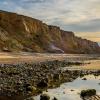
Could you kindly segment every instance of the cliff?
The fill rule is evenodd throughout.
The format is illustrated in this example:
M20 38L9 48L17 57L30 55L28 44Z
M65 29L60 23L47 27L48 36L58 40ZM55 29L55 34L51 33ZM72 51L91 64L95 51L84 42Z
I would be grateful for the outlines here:
M20 51L35 52L44 52L61 53L100 53L100 48L96 42L94 42L84 39L80 38L75 36L73 32L65 31L60 29L59 27L53 26L48 25L39 20L32 18L21 15L15 14L17 13L13 13L2 11L0 11L0 50L3 51L7 51L11 52L16 51L16 52Z

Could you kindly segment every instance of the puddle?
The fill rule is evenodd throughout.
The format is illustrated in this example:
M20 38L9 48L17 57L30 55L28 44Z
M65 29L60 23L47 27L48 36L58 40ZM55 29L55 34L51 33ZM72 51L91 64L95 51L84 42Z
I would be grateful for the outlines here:
M55 97L59 100L83 100L80 98L80 94L79 94L81 90L86 89L96 89L98 95L100 95L100 83L99 85L100 81L100 75L98 76L91 75L87 75L81 78L80 77L75 80L72 82L65 83L60 86L59 88L53 89L48 89L48 92L43 92L47 94L51 97L51 100L54 96ZM40 96L37 96L33 98L36 100L40 100ZM84 78L88 79L86 80L81 80Z

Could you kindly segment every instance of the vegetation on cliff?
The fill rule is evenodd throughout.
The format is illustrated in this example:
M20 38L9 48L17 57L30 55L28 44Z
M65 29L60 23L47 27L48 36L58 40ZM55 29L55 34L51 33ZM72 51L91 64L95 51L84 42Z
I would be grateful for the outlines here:
M75 36L73 32L65 31L60 29L59 27L55 26L48 25L39 20L32 18L21 15L15 14L17 13L13 13L2 11L0 11L0 50L3 51L20 51L37 52L44 52L61 53L100 53L100 48L96 42L94 42L84 39L80 38Z

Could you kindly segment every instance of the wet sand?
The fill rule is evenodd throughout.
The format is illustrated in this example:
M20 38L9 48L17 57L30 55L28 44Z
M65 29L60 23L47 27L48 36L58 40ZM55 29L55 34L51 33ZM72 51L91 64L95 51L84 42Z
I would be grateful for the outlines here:
M43 62L47 60L51 61L54 60L61 60L76 61L84 61L85 59L85 61L90 59L94 59L97 58L98 55L93 55L79 54L56 54L42 53L29 53L25 52L15 53L9 53L1 52L0 55L0 63L8 63L6 64L11 63L21 63L28 62L26 63L35 62Z
M36 84L40 82L36 80L41 80L48 79L49 81L47 82L50 82L45 84L49 84L49 88L51 86L53 87L58 86L62 83L67 82L71 82L77 78L82 72L80 73L82 70L84 74L84 70L93 69L97 69L97 71L100 70L100 57L97 55L81 55L75 54L77 55L69 54L51 54L43 53L45 54L37 53L0 53L1 72L1 86L3 86L4 91L3 95L7 93L8 96L8 92L6 92L7 87L11 88L10 89L9 94L10 96L12 93L12 92L16 94L16 91L14 87L18 86L16 85L17 83L20 84L19 87L19 89L23 89L23 86L27 83L31 85L29 86L35 86L33 87L39 86ZM82 62L82 64L81 66L77 66L77 62ZM9 83L11 83L13 82L13 86L10 87ZM55 77L57 77L56 80L58 77L58 81L56 82L55 82ZM66 71L62 71L62 68L66 68ZM67 62L71 62L71 64L67 64L69 63ZM29 94L28 93L27 90L25 93ZM25 87L25 91L26 89L28 87ZM60 60L61 60L61 62L57 61ZM41 65L39 62L42 62ZM37 65L36 61L37 63L38 61L38 65ZM68 65L68 69L66 66ZM10 100L8 99L4 99L6 100ZM81 70L79 71L78 71L78 69ZM3 99L0 99L1 100L5 100ZM66 62L66 63L64 62L65 60ZM71 69L71 71L68 70ZM24 91L21 92L24 93ZM46 62L49 61L51 62ZM5 63L7 64L2 64ZM16 99L19 100L21 99ZM69 76L70 74L70 78ZM61 77L62 75L62 79ZM35 92L37 92L36 90ZM17 93L19 93L18 91ZM35 64L36 63L36 66ZM88 64L85 64L86 63ZM3 66L5 67L2 67ZM13 78L13 81L12 80ZM54 84L51 84L52 83ZM13 90L15 91L12 91Z
M80 97L81 90L88 89L92 89L92 88L96 90L98 95L100 95L100 88L98 87L100 87L98 83L100 82L99 80L100 78L100 74L99 76L95 76L91 74L92 75L86 75L82 77L78 77L77 79L72 82L68 82L64 83L59 87L55 89L48 89L47 93L45 90L44 93L44 94L48 94L51 98L51 100L55 97L59 100L82 100ZM36 100L40 100L40 95L37 96L33 98ZM84 99L87 100L100 100L98 99ZM85 78L88 80L83 80L83 78Z
M96 70L100 70L100 60L92 60L91 59L90 64L85 65L80 67L82 67L82 69L89 69L87 70L91 69L89 70L93 69Z
M68 69L71 70L100 70L100 60L87 60L89 61L84 61L84 64L83 64L79 66L77 66L65 67L64 70Z

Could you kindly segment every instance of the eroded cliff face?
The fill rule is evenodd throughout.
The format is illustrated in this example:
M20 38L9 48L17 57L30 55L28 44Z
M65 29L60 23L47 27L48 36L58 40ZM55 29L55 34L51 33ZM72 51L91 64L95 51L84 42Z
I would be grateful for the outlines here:
M60 29L59 27L53 26L48 25L39 20L28 17L21 15L15 14L17 13L12 13L8 12L0 11L0 50L3 51L16 51L16 52L20 51L37 52L45 52L62 53L100 53L100 48L96 42L88 41L90 40L82 39L80 38L75 36L73 32L65 31Z

